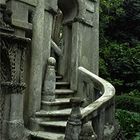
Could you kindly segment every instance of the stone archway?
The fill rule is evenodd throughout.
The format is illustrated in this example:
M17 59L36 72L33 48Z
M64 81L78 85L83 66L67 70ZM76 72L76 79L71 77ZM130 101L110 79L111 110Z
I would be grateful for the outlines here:
M78 0L64 1L66 0L58 0L58 7L61 11L63 15L63 18L61 23L63 30L63 34L62 47L62 51L63 53L59 60L58 73L63 76L65 81L70 81L71 65L72 49L72 35L73 37L72 28L74 21L75 23L75 19L77 16L79 11Z
M62 11L64 18L63 22L65 22L63 23L69 22L73 20L75 20L73 19L77 16L78 12L78 1L76 0L67 1L63 0L58 0L58 6L61 11Z

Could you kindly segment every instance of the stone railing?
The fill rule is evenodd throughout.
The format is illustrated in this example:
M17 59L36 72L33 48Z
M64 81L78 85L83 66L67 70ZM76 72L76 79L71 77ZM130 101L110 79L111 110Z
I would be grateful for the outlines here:
M114 115L115 109L114 98L115 94L115 90L113 86L108 82L106 81L82 67L79 67L78 70L79 75L79 79L78 94L80 98L77 98L71 99L72 107L72 111L67 124L66 131L65 140L95 140L93 139L101 140L105 139L110 140L114 133L115 129L115 117L114 119L115 113ZM80 109L80 106L82 102L81 99L82 98L84 105L84 107ZM95 89L99 90L98 91L97 93Z

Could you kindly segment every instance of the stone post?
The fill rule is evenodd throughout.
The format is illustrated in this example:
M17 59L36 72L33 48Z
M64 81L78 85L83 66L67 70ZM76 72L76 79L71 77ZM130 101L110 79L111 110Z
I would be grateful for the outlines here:
M52 57L51 56L48 60L48 64L47 69L45 76L44 86L43 91L43 98L42 96L43 100L48 101L54 101L55 99L55 91L56 79L55 68L56 60Z
M79 134L80 136L82 122L81 121L82 116L81 115L80 106L82 102L79 98L74 98L70 100L70 101L72 105L72 109L71 114L68 120L65 133L65 140L79 140Z
M29 101L29 115L32 116L36 113L35 112L40 110L41 102L41 97L42 85L43 65L43 48L44 44L43 40L44 36L44 4L45 6L44 0L38 0L38 5L37 5L35 13L33 19L33 35L32 40L31 57L31 66L30 75L30 79L29 96L30 94Z

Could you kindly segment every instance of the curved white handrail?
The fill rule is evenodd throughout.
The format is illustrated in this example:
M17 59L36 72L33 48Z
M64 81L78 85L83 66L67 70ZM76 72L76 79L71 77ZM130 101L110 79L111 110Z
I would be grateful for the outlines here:
M87 118L90 120L90 118L91 120L93 116L93 112L94 113L100 109L103 105L112 99L113 99L113 98L115 94L115 89L110 83L96 75L86 69L82 67L79 67L78 69L79 73L88 78L93 82L95 87L101 91L103 93L102 96L92 103L90 104L86 107L81 110L82 117L82 121L83 120ZM91 117L90 116L91 114Z

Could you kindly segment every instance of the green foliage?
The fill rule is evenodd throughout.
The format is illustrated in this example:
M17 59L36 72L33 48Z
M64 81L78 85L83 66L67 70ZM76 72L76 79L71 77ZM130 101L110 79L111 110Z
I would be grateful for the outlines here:
M135 32L136 27L138 27L140 18L139 19L140 3L136 0L115 0L111 1L105 0L101 0L100 13L100 76L108 80L116 87L118 95L122 93L120 92L130 92L130 91L135 89L139 89L140 81L140 46L139 37L140 31L137 35L138 28ZM136 20L133 19L138 19ZM134 25L133 27L131 26Z
M139 140L140 138L140 113L131 112L123 110L119 110L121 109L117 110L116 117L119 121L122 128L125 133L125 137L129 140Z
M116 103L117 107L121 109L129 110L130 111L118 110L117 113L117 118L119 119L121 127L122 127L128 140L140 140L140 113L128 112L133 111L140 112L140 55L140 0L101 0L100 3L100 60L100 76L112 83L115 87L118 95L122 95L116 98Z
M132 140L140 140L140 132L138 132L137 134L136 132L136 137Z
M139 92L138 95L138 96L131 95L131 96L127 94L125 94L121 96L117 96L116 99L116 106L119 110L120 109L136 112L140 112L140 96L139 98L140 94Z
M131 48L127 45L129 44L121 44L114 42L110 42L106 44L106 46L100 49L100 58L101 56L100 65L100 75L114 84L114 85L117 89L118 92L130 92L131 90L138 89L140 82L140 47L139 45L134 48Z
M128 95L132 97L139 98L140 98L140 92L136 89L132 91L128 94Z
M111 24L114 20L115 23L117 17L118 19L124 12L123 7L120 5L122 5L124 0L115 0L111 1L105 0L101 0L100 3L100 45L101 47L104 46L104 42L105 44L107 40L108 40L106 35L106 31L107 33L109 28L110 22Z

